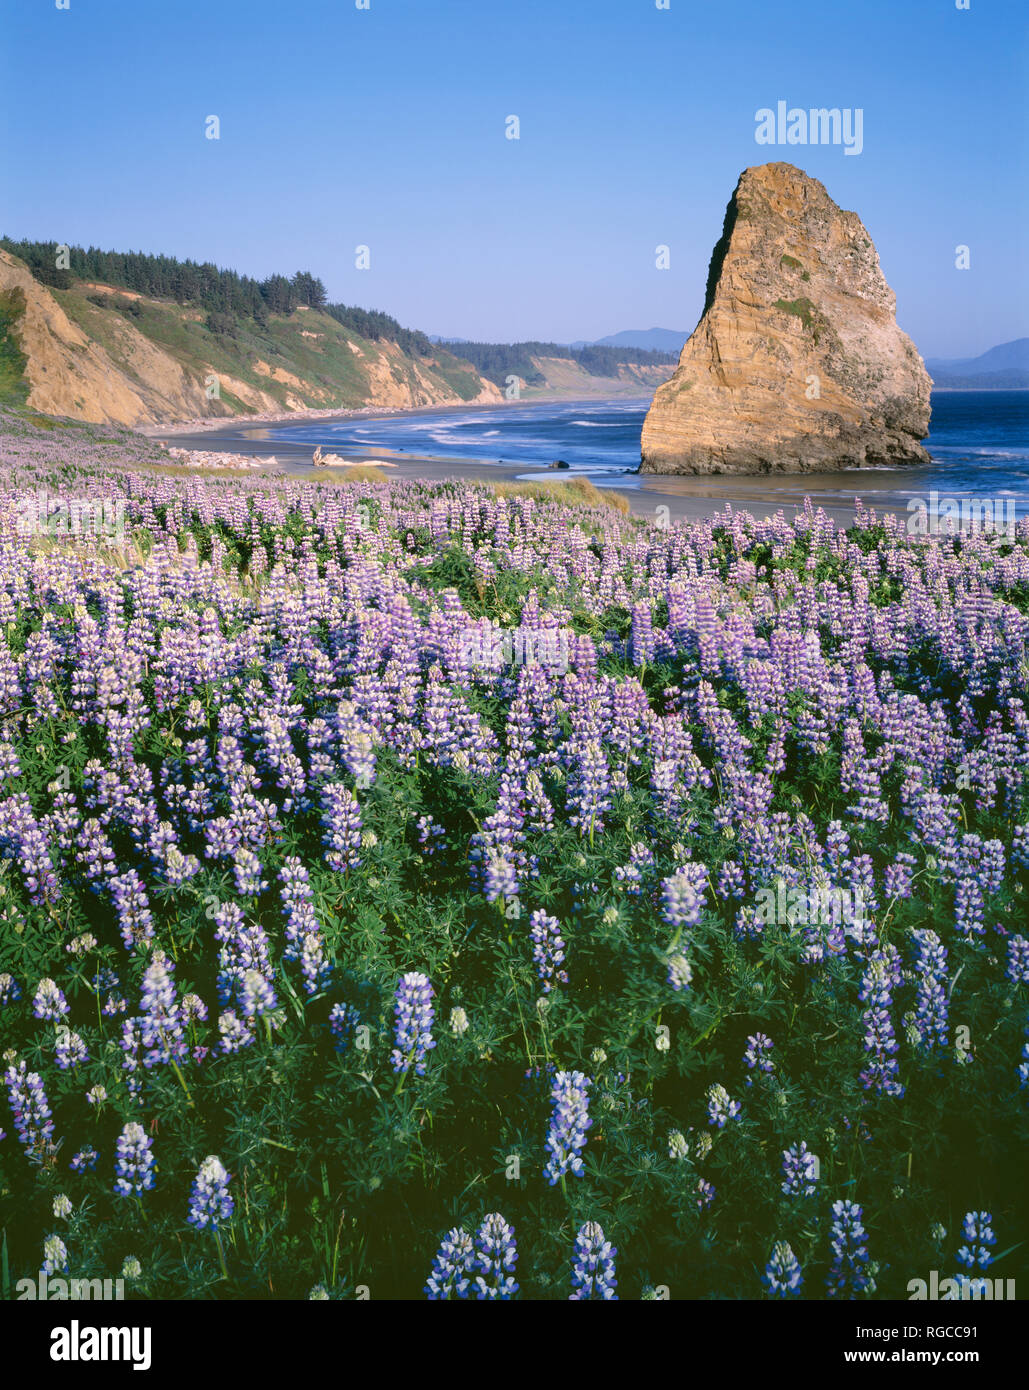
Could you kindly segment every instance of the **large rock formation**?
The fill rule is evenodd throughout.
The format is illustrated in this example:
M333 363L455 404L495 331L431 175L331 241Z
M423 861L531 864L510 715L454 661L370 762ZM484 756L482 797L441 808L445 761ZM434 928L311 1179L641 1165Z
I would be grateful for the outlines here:
M827 470L856 465L924 463L929 457L918 441L928 433L931 382L916 348L895 322L895 297L884 279L872 241L856 214L838 209L821 183L782 161L745 170L728 205L722 236L712 254L703 316L683 350L673 378L657 390L643 427L641 471L661 473L748 473Z

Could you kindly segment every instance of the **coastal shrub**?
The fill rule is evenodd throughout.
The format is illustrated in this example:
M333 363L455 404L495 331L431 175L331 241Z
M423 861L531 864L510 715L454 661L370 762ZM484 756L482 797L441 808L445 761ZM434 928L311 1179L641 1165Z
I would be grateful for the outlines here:
M489 485L497 497L530 497L539 500L551 500L560 505L580 505L611 508L628 516L631 505L625 496L611 489L597 487L589 478L579 477L568 481L500 483Z

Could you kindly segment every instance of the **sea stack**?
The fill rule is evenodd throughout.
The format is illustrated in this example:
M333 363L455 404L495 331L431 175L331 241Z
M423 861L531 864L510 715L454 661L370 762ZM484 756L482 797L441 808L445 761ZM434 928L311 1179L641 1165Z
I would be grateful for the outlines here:
M744 170L728 206L723 231L711 257L703 315L683 350L674 376L657 390L642 430L642 473L699 474L827 471L853 466L921 464L930 458L919 442L929 431L931 381L916 348L895 322L895 296L884 279L874 245L857 214L837 208L822 184L787 162L776 162Z

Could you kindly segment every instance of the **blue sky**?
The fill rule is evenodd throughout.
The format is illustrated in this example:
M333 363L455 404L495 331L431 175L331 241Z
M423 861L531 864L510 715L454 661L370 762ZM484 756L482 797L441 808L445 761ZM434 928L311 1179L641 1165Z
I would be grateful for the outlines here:
M565 341L656 325L691 330L701 310L708 259L738 174L746 166L785 157L823 181L839 205L858 211L876 244L904 326L925 356L967 356L1029 332L1029 163L1024 108L1029 84L1029 9L1023 0L904 0L673 0L662 10L651 0L371 0L367 11L348 0L71 0L3 0L0 4L0 228L9 235L154 251L215 262L258 276L305 267L322 276L332 298L380 309L429 332L502 340L532 337ZM791 106L863 109L864 149L851 157L839 146L762 147L755 142L755 112L784 98ZM356 270L354 248L370 247L371 269ZM670 247L670 270L655 269L656 246ZM955 269L957 245L970 247L970 270ZM520 140L504 138L509 114L520 117ZM220 117L220 140L205 139L207 116Z

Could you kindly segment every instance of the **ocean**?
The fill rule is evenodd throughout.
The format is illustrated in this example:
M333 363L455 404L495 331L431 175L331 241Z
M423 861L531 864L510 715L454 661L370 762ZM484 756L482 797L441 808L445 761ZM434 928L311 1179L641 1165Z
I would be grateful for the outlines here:
M351 457L460 459L525 465L534 469L562 458L570 467L561 476L585 475L598 484L632 489L640 481L633 475L639 461L641 431L648 399L581 402L532 402L501 406L407 413L383 418L357 417L342 421L273 426L269 436L293 443L307 442ZM954 391L933 393L931 432L926 444L933 459L932 467L918 470L918 486L949 494L976 493L1015 500L1018 516L1029 515L1029 391ZM870 469L855 469L866 481L852 489L865 494L875 490ZM899 470L885 469L896 479Z

